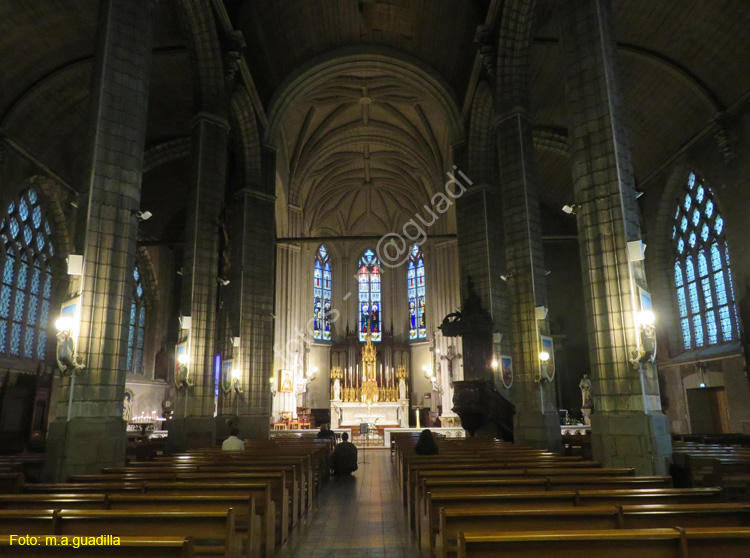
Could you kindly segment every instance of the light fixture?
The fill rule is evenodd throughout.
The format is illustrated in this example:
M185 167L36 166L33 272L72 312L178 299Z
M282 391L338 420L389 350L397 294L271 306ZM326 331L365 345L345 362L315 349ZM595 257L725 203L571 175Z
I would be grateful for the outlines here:
M567 204L562 207L562 211L569 215L575 215L581 207L580 203L578 204L573 203L575 204Z
M643 310L638 313L637 318L638 324L642 326L654 326L655 320L655 316L653 312L649 310Z
M77 275L79 276L83 274L83 255L70 254L67 258L67 271L68 275Z
M541 369L539 375L535 381L539 382L542 385L550 381L548 374L548 368L550 359L550 355L547 351L543 350L538 353Z
M550 357L549 353L545 351L541 351L538 356L539 356L539 358L542 363L546 363L549 361Z
M151 218L153 214L149 211L132 211L133 215L140 221L145 221Z
M545 270L545 273L544 271L545 276L547 276L551 275L552 271L550 270Z
M538 306L536 307L535 308L535 316L536 320L544 320L547 318L548 312L548 308L544 306Z
M217 281L220 285L225 286L229 285L230 284L230 280L223 277L217 277Z
M508 273L503 275L500 275L500 279L506 282L511 278L513 277L513 273L511 272Z
M277 391L275 385L275 378L271 377L270 379L269 377L270 389L272 397L276 397Z
M73 376L84 367L83 360L81 356L77 354L73 332L76 323L74 319L68 316L60 316L55 322L55 326L58 331L57 338L56 355L56 359L60 372L65 375L72 374Z
M237 394L242 394L243 392L241 385L241 379L240 381L241 371L237 368L233 368L231 371L233 391Z
M191 328L192 322L191 316L180 316L179 319L180 329L184 330L188 330Z
M638 335L639 345L637 350L632 352L631 362L635 370L644 372L643 365L647 363L653 363L655 359L657 348L657 341L655 333L655 315L651 310L645 309L637 313L634 318L636 329Z
M636 196L635 194L636 199L638 199L645 193L642 191L637 191L636 189Z
M498 368L498 361L493 359L491 365L493 370L497 370Z

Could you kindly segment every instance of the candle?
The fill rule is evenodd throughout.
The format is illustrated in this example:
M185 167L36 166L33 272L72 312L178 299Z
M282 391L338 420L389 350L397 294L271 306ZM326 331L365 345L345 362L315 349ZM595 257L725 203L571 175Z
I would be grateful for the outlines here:
M380 368L380 384L382 387L383 383L383 366L381 363Z

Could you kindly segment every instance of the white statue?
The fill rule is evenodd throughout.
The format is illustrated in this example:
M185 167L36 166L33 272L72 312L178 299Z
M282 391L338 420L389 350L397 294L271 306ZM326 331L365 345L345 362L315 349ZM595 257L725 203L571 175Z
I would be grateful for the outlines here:
M133 402L132 397L130 392L126 391L124 394L123 403L123 419L127 422L131 422L133 419L133 407L132 409Z
M587 374L584 374L579 384L579 387L581 391L582 399L582 408L591 408L591 389L592 385L590 380Z
M406 384L404 378L400 378L399 381L399 399L406 399Z
M340 382L338 378L337 377L334 381L333 392L334 396L334 400L340 400Z

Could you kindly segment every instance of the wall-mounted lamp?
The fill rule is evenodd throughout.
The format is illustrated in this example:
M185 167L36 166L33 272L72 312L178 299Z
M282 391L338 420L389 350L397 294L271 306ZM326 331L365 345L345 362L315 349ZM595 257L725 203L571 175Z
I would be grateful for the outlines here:
M70 254L67 258L67 271L68 275L77 275L79 276L83 274L83 256L81 255Z
M232 345L234 348L238 348L240 347L241 339L240 337L233 337L232 340Z
M540 351L538 356L540 363L541 371L539 376L538 381L543 384L549 381L547 369L549 365L550 358L550 354L546 351Z
M153 214L149 211L133 211L132 213L138 220L139 221L145 221L151 218Z
M178 374L175 380L176 386L178 391L193 389L193 384L189 378L189 356L186 354L182 354L178 356Z
M84 368L83 359L76 351L75 341L73 331L75 327L75 321L72 317L62 316L55 321L55 326L58 331L57 337L56 358L59 369L63 375L71 374L75 376L77 372Z
M635 318L636 328L639 338L639 345L638 350L633 352L633 356L631 362L636 370L642 370L644 364L654 362L657 350L657 341L655 333L655 314L650 310L642 310L636 314Z
M230 284L230 280L223 277L217 277L217 282L222 286L226 286Z
M187 329L187 330L191 329L192 321L192 320L191 316L180 316L179 319L180 329L184 330Z
M503 275L500 275L500 279L506 282L515 275L511 272L508 273Z
M240 376L241 374L239 369L233 368L231 372L232 378L232 384L233 390L235 394L241 394L243 393Z
M562 207L562 211L569 215L574 215L580 210L581 206L580 204L567 204Z
M277 392L275 384L275 377L274 379L273 377L269 379L271 395L274 397L276 396Z
M493 371L497 371L499 366L499 365L498 361L493 359L491 363L491 368L492 366Z
M548 308L544 306L538 306L536 307L535 308L535 316L536 320L544 320L547 318L548 312Z

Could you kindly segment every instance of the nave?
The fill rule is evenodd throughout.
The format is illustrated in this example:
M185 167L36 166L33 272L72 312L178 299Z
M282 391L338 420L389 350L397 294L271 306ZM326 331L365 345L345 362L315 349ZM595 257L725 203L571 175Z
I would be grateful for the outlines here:
M399 503L400 494L393 463L388 451L380 450L359 450L359 469L350 477L332 477L323 490L318 504L300 525L280 552L279 558L408 558L420 556L415 537L409 531L403 508Z

